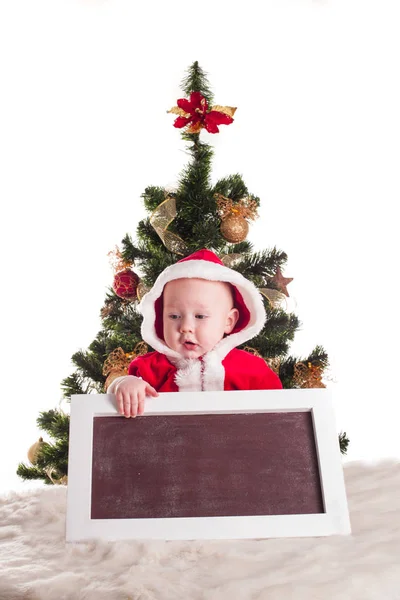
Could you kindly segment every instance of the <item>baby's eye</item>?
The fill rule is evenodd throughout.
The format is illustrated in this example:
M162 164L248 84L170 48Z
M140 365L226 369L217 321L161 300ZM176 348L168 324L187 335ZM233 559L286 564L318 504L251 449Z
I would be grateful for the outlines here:
M206 319L207 317L207 315L201 314L197 314L196 317L198 319Z
M180 316L176 314L171 314L169 315L168 315L171 320L175 320L180 318Z

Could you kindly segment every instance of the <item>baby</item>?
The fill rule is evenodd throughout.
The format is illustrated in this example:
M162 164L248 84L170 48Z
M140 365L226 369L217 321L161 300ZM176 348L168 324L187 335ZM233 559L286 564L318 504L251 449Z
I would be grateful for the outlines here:
M259 334L265 322L265 312L261 296L256 287L239 273L225 266L215 254L208 250L200 250L164 270L157 279L153 287L144 297L139 308L143 316L141 332L144 340L156 350L134 359L129 367L129 375L115 379L106 392L115 394L118 410L125 418L143 414L146 396L158 396L158 392L185 391L213 391L232 390L281 389L282 385L278 377L261 358L235 347Z

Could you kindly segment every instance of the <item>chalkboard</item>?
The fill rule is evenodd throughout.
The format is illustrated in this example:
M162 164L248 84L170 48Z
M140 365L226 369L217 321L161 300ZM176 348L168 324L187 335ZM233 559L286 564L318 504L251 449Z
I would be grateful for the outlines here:
M74 395L71 400L66 537L67 541L150 539L218 539L333 535L351 533L339 447L330 392L325 389L306 390L266 390L248 391L165 393L146 401L145 415L128 420L117 413L114 395Z
M311 411L282 413L145 416L135 419L95 417L93 429L93 453L91 519L194 517L301 514L323 513L323 504Z

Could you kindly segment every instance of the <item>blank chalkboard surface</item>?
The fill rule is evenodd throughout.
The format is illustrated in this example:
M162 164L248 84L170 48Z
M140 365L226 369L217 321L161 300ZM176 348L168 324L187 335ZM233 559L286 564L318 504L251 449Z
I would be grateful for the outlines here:
M245 414L212 414L143 416L136 419L126 419L122 417L94 417L93 428L91 519L106 519L193 517L313 514L324 512L313 424L310 411L297 412L277 412Z
M333 535L351 533L339 447L330 392L325 389L299 390L273 390L163 393L146 401L146 414L135 419L126 419L117 414L114 395L74 395L71 400L66 536L67 541L150 539L178 540L203 539L230 539Z

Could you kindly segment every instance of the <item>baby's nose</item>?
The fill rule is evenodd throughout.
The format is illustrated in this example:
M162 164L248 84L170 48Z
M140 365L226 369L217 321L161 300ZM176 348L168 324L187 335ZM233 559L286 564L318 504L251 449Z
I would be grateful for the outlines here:
M188 318L184 318L183 320L182 318L180 329L181 333L191 332L193 329L193 327L192 320Z

